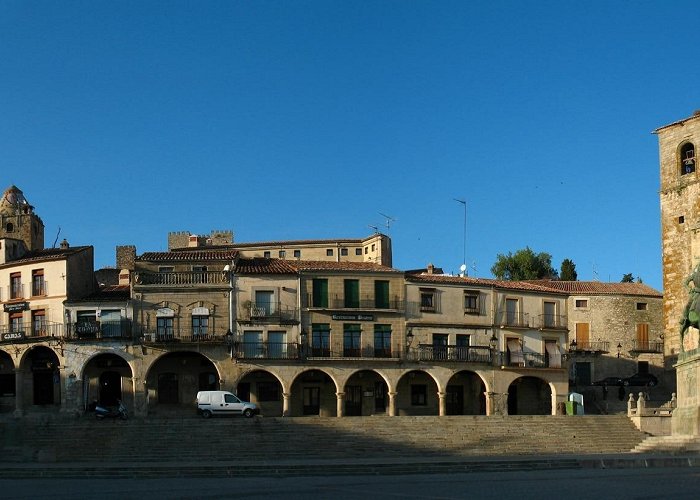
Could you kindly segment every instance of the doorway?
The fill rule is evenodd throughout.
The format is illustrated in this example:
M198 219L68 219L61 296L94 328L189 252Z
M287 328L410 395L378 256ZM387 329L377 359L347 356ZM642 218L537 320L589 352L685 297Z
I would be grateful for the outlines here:
M320 415L320 387L303 387L303 415Z
M448 385L446 393L446 411L447 415L460 415L464 414L464 388L460 385Z
M346 386L345 395L345 416L362 416L362 386Z
M99 403L103 406L116 406L122 398L122 387L121 382L122 382L120 373L113 371L106 371L101 374L99 380Z

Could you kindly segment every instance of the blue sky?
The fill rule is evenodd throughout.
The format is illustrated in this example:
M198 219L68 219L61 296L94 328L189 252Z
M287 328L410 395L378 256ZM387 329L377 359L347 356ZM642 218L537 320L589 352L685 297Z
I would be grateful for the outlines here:
M468 201L466 252L470 274L488 278L497 254L525 248L551 253L556 269L565 257L574 260L580 278L618 281L626 272L661 290L658 151L653 129L691 115L700 105L698 95L697 34L690 21L700 18L700 6L695 2L447 1L124 1L44 2L5 0L0 3L0 156L3 184L19 186L45 222L47 246L51 246L59 229L72 245L95 245L96 267L114 265L114 246L135 243L138 253L166 249L168 231L188 230L199 235L215 229L232 229L238 242L368 236L376 225L386 232L384 214L390 215L395 267L406 270L431 263L457 273L463 258L463 208L454 198Z

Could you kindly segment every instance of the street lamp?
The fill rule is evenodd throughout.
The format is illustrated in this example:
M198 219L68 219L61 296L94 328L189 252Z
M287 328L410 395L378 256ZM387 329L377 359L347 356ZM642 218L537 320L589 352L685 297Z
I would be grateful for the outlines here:
M414 333L413 335L412 327L407 328L406 337L406 349L407 351L410 347L414 338Z
M617 348L617 358L619 359L621 357L621 353L622 347L621 343L618 343Z

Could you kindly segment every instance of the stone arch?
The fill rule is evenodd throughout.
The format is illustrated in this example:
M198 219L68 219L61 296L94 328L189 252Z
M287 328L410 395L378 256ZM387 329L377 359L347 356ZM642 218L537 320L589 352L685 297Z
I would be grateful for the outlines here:
M486 383L478 373L470 370L461 370L454 373L447 383L445 392L446 402L446 415L486 415Z
M115 406L120 399L129 407L134 408L134 392L133 381L134 373L133 368L122 352L114 351L102 351L94 354L87 359L82 367L79 377L82 382L80 389L81 393L77 395L78 400L82 400L82 407L87 408L92 401L104 406Z
M524 376L516 378L509 386L508 391L508 415L548 415L552 414L553 397L553 387L549 382L540 378L531 376Z
M321 369L315 368L304 370L296 375L291 385L290 392L290 416L337 416L337 400L338 384L332 375Z
M396 388L396 415L439 415L439 385L438 381L430 372L418 369L408 370L399 378Z
M344 416L362 416L380 414L387 414L389 409L389 382L383 374L375 370L369 369L357 369L346 380L343 388L344 398Z
M261 414L267 416L282 416L284 412L284 388L280 377L270 370L266 369L255 368L248 371L240 377L236 385L236 395L241 399L257 404L260 409Z
M152 361L145 372L144 382L146 393L146 408L148 413L164 414L194 411L197 392L201 390L219 390L221 377L218 367L207 357L196 351L182 350L165 353Z
M685 141L678 145L678 162L680 175L690 174L696 171L696 156L695 147L693 143L689 141Z
M14 411L15 407L16 376L15 371L15 364L11 355L7 352L3 350L0 350L0 413Z
M24 352L20 358L18 374L21 378L20 384L22 389L21 406L29 405L47 407L59 407L61 403L60 364L59 356L49 347L45 345L35 345Z

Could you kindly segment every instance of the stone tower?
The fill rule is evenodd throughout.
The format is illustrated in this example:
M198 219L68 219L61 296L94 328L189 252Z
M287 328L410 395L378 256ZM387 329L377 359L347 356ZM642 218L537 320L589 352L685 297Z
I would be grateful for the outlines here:
M12 184L4 193L0 203L0 238L10 238L23 241L29 251L44 249L44 225L40 217L33 212L34 207L29 204L21 190Z
M692 116L659 128L653 132L658 136L660 159L660 191L664 305L664 334L665 356L672 363L680 351L679 321L689 297L684 282L694 266L700 261L700 174L696 151L700 144L700 112L696 111Z

